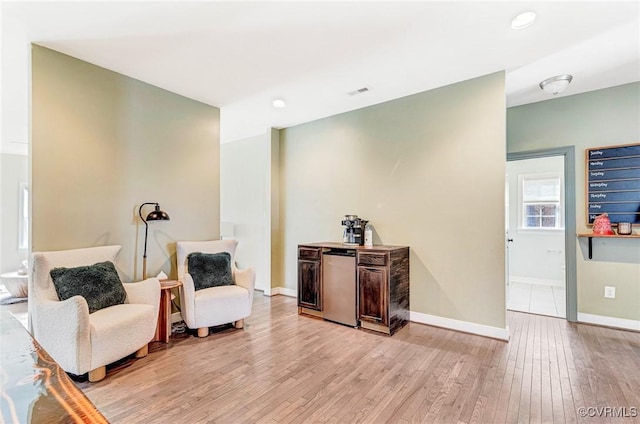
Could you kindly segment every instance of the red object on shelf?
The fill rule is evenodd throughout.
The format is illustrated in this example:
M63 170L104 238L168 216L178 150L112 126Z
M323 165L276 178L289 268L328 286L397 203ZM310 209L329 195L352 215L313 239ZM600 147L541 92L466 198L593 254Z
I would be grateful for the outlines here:
M610 220L607 213L602 213L604 214L599 215L594 219L593 226L593 234L602 235L615 235L612 229Z

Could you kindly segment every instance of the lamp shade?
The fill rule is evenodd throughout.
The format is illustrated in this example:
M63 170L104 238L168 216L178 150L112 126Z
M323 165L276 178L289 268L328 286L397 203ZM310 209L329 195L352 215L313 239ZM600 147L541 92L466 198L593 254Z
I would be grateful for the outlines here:
M145 225L144 249L143 258L143 270L142 274L144 280L146 277L147 248L148 228L148 221L165 220L170 220L169 215L165 212L161 210L158 203L152 202L145 202L140 205L138 212L141 219ZM142 210L145 205L153 205L155 206L154 210L147 215L145 220L142 214Z
M147 215L146 220L146 221L165 220L170 220L170 219L169 215L165 212L161 210L158 204L156 204L154 210Z

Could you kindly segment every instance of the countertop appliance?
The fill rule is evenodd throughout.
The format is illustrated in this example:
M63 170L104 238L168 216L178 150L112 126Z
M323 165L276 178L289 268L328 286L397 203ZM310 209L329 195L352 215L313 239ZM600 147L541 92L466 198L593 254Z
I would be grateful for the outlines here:
M360 218L356 215L345 215L345 219L342 220L341 223L345 228L343 234L343 242L346 244L357 245L364 246L364 232L366 225L369 221Z
M358 327L357 314L357 310L356 259L356 251L353 249L332 248L323 252L322 265L323 291L323 315L324 319L347 325L354 327Z

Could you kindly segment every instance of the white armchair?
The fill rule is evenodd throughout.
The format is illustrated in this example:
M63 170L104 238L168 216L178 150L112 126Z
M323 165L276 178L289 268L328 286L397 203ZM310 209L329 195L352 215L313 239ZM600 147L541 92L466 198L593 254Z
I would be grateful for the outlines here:
M188 327L193 329L197 329L199 337L206 337L209 332L209 327L229 323L233 323L236 328L243 328L245 318L251 315L255 282L255 271L252 267L241 271L235 265L235 252L238 240L217 240L212 241L177 242L177 267L178 277L182 284L180 291L182 317ZM234 285L211 287L196 291L193 279L188 270L187 256L192 252L213 253L228 252L231 256L231 263Z
M90 314L88 304L84 297L78 295L62 301L59 300L50 272L53 268L62 267L68 268L95 264L99 262L109 261L113 262L122 246L103 246L98 247L59 251L33 253L33 275L29 283L29 315L33 336L65 371L77 375L88 373L89 381L100 381L106 374L106 365L114 362L135 352L137 357L144 357L148 352L148 344L154 337L158 318L160 294L160 284L157 278L151 278L141 282L123 284L127 295L124 303L98 310Z

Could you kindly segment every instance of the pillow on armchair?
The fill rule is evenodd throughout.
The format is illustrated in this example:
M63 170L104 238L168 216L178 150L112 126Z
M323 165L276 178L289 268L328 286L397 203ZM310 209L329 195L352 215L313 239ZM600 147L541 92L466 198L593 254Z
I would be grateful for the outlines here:
M197 252L192 252L187 257L187 264L188 272L192 277L196 291L206 288L229 285L234 285L233 277L231 267L231 255L227 252L213 253L213 254Z
M72 268L54 268L50 272L56 291L60 300L65 300L77 295L79 295L85 298L89 307L89 313L111 306L124 303L126 299L126 293L113 263L109 261L105 261L91 265Z

